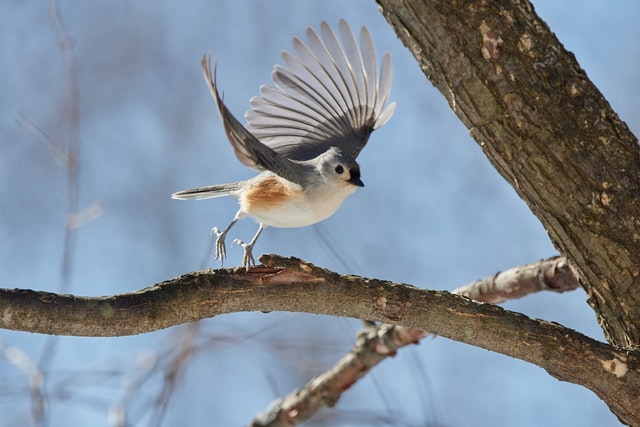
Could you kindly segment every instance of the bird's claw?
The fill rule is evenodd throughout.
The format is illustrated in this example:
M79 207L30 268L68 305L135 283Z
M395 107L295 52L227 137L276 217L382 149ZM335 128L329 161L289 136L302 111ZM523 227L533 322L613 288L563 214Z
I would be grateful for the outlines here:
M214 260L218 260L219 259L221 263L221 267L223 266L224 260L227 258L225 241L226 233L225 231L219 231L218 227L213 227L210 233L216 235L215 249L215 253Z
M234 239L231 245L237 245L243 247L244 252L243 253L243 258L241 267L245 268L247 272L251 267L256 265L255 260L252 254L253 244L250 243L248 244L239 239Z

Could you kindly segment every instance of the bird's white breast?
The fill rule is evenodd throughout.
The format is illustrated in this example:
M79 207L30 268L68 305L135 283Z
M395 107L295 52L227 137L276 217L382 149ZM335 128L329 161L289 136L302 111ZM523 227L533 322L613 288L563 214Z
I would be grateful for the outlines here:
M355 191L356 187L346 182L337 182L332 185L324 185L303 190L300 186L294 185L276 176L271 176L265 179L248 183L250 188L242 192L240 199L241 211L254 218L259 222L265 225L283 228L301 227L310 225L323 220L334 214L346 198Z

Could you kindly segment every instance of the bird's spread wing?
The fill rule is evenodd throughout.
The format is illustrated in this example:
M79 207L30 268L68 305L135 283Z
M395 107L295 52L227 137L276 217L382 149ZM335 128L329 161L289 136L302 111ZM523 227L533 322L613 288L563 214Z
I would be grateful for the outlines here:
M363 26L360 32L360 48L349 25L342 19L339 24L340 43L336 35L326 22L321 22L320 34L311 28L307 29L307 45L297 38L293 39L294 54L282 51L284 65L275 67L273 74L274 87L263 85L260 89L260 95L251 99L251 108L245 115L248 130L260 140L288 158L296 160L308 160L326 151L329 147L335 146L355 159L365 145L371 132L384 124L393 114L395 103L386 106L390 92L392 76L392 64L390 55L387 51L383 56L379 74L374 44L367 29Z
M225 131L238 159L246 165L258 170L268 170L292 182L303 185L304 181L301 166L261 142L234 117L225 105L220 96L217 89L215 68L212 76L210 62L210 54L205 54L202 59L201 66L207 84L216 103L222 119Z

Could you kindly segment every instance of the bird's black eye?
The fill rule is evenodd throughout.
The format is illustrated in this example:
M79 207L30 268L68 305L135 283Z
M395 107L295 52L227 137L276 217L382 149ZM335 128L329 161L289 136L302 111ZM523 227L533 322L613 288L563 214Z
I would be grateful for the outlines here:
M337 165L335 168L335 172L339 174L342 174L344 171L344 169L342 165Z

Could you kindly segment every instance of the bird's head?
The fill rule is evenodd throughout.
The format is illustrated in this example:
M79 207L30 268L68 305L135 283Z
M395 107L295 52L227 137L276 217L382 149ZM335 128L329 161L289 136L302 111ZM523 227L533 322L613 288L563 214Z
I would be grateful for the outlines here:
M321 174L327 182L339 184L350 185L361 187L365 187L360 177L360 168L358 164L354 159L347 155L337 148L333 147L320 155L315 159L318 163L318 167Z

